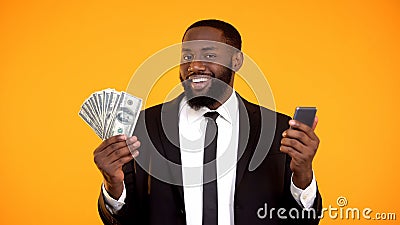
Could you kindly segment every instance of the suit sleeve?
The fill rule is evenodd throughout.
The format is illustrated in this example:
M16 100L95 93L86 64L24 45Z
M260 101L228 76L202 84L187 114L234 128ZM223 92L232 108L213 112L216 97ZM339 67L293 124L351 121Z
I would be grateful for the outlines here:
M147 140L141 132L145 130L144 127L143 113L141 113L138 120L135 130L134 135L136 135L141 143L140 152L138 157L123 166L124 176L124 182L126 190L126 197L124 206L114 214L109 211L106 207L106 203L103 195L101 192L98 201L98 211L101 219L105 225L124 225L147 224L146 219L148 218L147 203L147 188L148 174L137 164L136 160L140 160L145 163L150 158L146 151L146 146Z
M287 154L286 167L286 179L285 189L286 187L285 194L285 207L288 211L294 209L295 213L291 214L292 215L296 215L297 212L299 212L299 218L291 218L290 214L289 214L288 218L284 224L300 224L317 225L319 222L319 217L322 211L322 199L318 189L318 184L317 189L316 197L310 209L306 209L300 206L291 194L290 189L291 176L292 172L290 169L290 164L291 158Z
M120 210L113 214L106 208L106 203L103 195L101 192L98 201L98 209L100 217L105 225L109 225L144 224L144 218L146 218L144 214L145 208L143 197L140 197L139 190L142 188L137 187L137 179L141 177L144 179L144 174L137 174L138 171L135 172L135 163L130 163L124 166L125 181L124 179L127 194L124 206Z

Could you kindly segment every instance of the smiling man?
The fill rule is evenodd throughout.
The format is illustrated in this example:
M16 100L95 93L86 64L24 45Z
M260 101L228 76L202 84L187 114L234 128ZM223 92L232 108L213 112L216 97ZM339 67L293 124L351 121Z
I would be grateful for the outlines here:
M94 160L104 178L102 189L99 199L99 212L104 224L186 224L191 225L236 224L318 224L322 203L313 173L312 162L320 141L314 132L317 121L310 127L281 114L248 102L233 90L235 72L239 70L243 63L240 34L231 24L217 20L202 20L191 25L185 32L182 42L182 55L180 69L180 78L185 92L172 101L149 108L141 112L133 137L115 136L103 141L94 152ZM254 171L248 171L250 159L257 156L256 151L263 151L266 157Z

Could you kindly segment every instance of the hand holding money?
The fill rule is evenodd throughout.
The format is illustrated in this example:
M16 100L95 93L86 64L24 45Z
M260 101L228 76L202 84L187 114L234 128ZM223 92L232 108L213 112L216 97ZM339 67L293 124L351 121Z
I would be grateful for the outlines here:
M105 188L110 196L117 200L122 195L124 175L122 166L130 161L139 154L138 149L140 144L136 136L132 136L142 104L142 100L123 92L118 92L112 89L106 89L106 90L95 92L83 103L79 113L81 117L95 132L100 138L104 140L94 151L94 160L97 167L103 175Z

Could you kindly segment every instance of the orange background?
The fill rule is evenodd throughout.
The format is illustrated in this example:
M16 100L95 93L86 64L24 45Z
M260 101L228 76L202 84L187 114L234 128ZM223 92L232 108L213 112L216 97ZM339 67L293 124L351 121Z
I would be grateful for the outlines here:
M164 47L179 42L186 27L196 20L206 18L218 18L233 23L242 34L244 42L243 50L252 57L264 72L272 88L278 111L291 115L297 105L317 105L320 122L316 130L322 142L313 164L325 206L336 206L336 197L347 196L349 207L370 208L377 212L396 212L399 217L399 174L395 166L400 158L397 135L400 91L399 65L400 39L400 3L396 1L224 1L103 1L5 1L0 1L0 64L2 109L0 113L1 127L0 188L0 224L101 224L96 206L102 178L93 162L92 152L101 141L77 115L80 105L92 92L109 87L124 90L136 68L148 57ZM395 221L372 221L332 220L326 217L320 224L357 223L396 224ZM154 102L162 101L163 97L155 95ZM235 88L240 92L240 84Z

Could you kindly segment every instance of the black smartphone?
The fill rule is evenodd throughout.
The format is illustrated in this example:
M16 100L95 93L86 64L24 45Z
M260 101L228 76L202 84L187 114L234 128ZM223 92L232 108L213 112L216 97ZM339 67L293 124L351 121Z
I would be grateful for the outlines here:
M313 125L317 109L315 108L317 107L297 107L295 111L293 119L301 122L309 126L310 128Z

